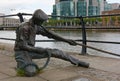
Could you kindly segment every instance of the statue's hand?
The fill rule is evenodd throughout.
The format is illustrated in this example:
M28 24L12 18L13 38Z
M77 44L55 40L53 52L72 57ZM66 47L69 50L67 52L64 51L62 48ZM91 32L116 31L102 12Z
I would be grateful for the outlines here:
M72 45L76 46L77 44L74 40L68 39L68 43L71 45Z

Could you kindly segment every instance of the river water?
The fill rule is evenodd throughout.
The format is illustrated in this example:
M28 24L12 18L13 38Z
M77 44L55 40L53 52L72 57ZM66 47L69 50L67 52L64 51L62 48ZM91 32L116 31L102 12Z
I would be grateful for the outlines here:
M118 31L87 31L87 40L91 40L106 41L120 42L120 32ZM79 46L70 46L69 44L62 42L36 42L36 46L38 46L46 48L56 48L66 51L70 52L74 52L81 53L81 47ZM114 44L98 43L88 42L87 45L91 46L104 50L119 54L120 54L120 45L118 44ZM78 31L67 31L63 30L65 31L52 31L55 33L65 38L74 39L82 39L82 34L80 30ZM16 37L15 31L0 31L0 38L10 38L15 39ZM87 49L87 53L93 55L102 56L109 57L113 57L117 58L117 57L104 53L96 51L91 49ZM48 39L47 37L40 36L42 35L37 35L36 38L38 40L50 40L52 39ZM14 41L2 40L0 40L0 42L9 43L14 44Z

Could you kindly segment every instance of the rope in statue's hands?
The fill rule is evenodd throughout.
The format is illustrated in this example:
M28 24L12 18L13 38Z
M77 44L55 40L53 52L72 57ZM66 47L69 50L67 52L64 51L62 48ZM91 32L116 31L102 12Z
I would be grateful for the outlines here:
M105 53L116 56L119 56L120 58L120 54L118 54L107 51L100 49L90 46L79 43L75 42L77 41L71 40L69 38L68 42L70 45L74 45L75 47L75 45L84 46L91 49L99 51ZM48 33L49 33L42 25L41 27Z
M76 44L80 46L84 46L91 49L99 51L105 53L116 56L119 56L120 58L120 54L118 54L107 51L100 49L90 46L79 43L76 42Z

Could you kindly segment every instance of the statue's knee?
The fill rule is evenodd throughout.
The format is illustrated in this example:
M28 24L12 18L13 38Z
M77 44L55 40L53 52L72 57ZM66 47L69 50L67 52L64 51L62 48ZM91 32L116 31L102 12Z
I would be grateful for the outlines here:
M31 77L36 75L37 71L37 68L35 66L31 65L28 65L30 66L26 66L24 69L25 73L25 76Z
M63 52L61 50L57 49L53 49L52 51L56 53L58 53Z

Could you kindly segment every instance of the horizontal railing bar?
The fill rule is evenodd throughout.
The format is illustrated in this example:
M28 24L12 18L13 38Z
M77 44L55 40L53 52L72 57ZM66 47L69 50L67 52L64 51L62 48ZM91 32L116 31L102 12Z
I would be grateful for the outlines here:
M53 17L57 17L70 18L80 18L80 17L84 18L88 18L101 17L114 16L120 16L120 14L113 14L109 15L101 15L89 16L61 16L53 15L49 15L47 16ZM18 16L18 14L14 14L10 15L6 15L0 16L1 17L7 17L14 16ZM26 16L27 15L31 16L32 14L25 13L21 13L21 14Z
M115 27L106 28L108 27L104 28L98 27L99 28L95 27L89 28L86 27L86 29L120 29L120 27L118 28L113 28ZM79 28L78 27L78 29L79 29Z
M103 43L107 43L116 44L120 44L120 42L116 42L108 41L99 41L91 40L87 40L85 41L90 42ZM36 42L59 42L61 41L53 40L36 40ZM0 38L0 39L5 40L10 40L15 41L15 39L9 38ZM84 40L79 39L77 40L73 40L75 41L79 41L79 42Z
M47 26L44 28L51 28L62 29L66 28L64 29L82 29L82 27L68 27L62 26L61 27L57 26L59 27L55 26L50 27L52 26ZM120 29L120 27L86 27L86 29ZM19 26L0 26L0 28L17 28Z
M15 41L15 39L9 38L0 38L0 39L5 40L10 40Z
M101 17L114 16L120 16L120 14L113 14L109 15L101 15L89 16L82 16L83 19L84 18L92 18L97 17ZM61 16L51 15L47 15L53 17L57 17L70 18L80 18L81 16Z
M101 15L89 16L83 16L81 17L85 18L98 17L99 17L112 16L118 16L119 15L120 17L120 14L112 14L110 15ZM60 17L73 18L78 18L82 16L63 16L53 15L49 15L47 16L56 17ZM24 13L20 13L23 15L31 15L33 14Z
M84 27L87 29L120 29L120 27ZM54 26L52 27L45 27L48 28L52 28L61 29L65 29L63 28L68 29L82 29L82 27L67 27L63 26L59 27Z
M91 49L101 52L105 53L116 56L120 57L120 54L114 53L100 49L95 47L86 45L79 43L77 43L77 45L82 46L84 46Z
M90 40L86 40L86 42L90 42L103 43L107 43L116 44L120 44L120 42L116 42L108 41L100 41ZM83 41L81 40L74 40L77 41Z
M110 15L102 15L90 16L83 16L83 18L89 18L98 17L102 17L113 16L120 16L120 14L112 14Z
M0 16L1 17L8 17L13 16L17 16L17 14L12 14L14 15L6 15Z
M120 44L120 42L116 42L108 41L100 41L90 40L86 40L86 42L90 42L103 43L107 43L116 44ZM58 42L60 41L54 40L36 40L36 42ZM75 41L79 41L79 42L84 40L73 40Z
M23 15L27 15L31 16L33 14L24 13L20 13Z

